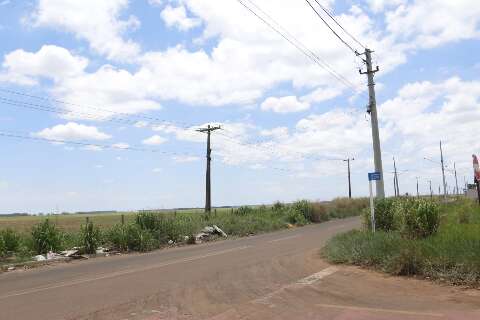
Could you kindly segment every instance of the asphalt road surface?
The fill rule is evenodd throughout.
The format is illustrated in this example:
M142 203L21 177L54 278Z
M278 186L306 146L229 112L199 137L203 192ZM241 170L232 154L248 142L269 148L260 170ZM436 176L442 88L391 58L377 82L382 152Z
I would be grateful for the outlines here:
M360 226L358 217L251 237L157 251L146 254L136 254L93 259L23 271L0 274L0 320L43 319L119 319L144 320L177 319L403 319L480 319L480 292L437 285L424 281L386 276L352 267L331 266L320 259L319 249L332 235Z

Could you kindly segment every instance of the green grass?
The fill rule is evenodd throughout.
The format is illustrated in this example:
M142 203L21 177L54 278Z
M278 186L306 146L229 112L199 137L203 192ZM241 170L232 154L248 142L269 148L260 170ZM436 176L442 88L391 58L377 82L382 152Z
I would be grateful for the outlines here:
M321 252L331 263L342 263L368 267L395 275L415 275L462 285L479 286L480 282L480 209L474 204L464 199L455 203L440 206L441 222L438 231L432 235L422 238L413 239L405 236L399 231L379 231L374 234L367 230L356 230L339 235L330 240Z

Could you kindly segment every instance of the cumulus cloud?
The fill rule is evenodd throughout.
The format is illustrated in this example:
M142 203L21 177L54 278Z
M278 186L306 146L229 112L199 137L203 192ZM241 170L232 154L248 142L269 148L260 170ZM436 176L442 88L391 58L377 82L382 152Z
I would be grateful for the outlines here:
M149 145L159 145L165 143L168 139L165 138L161 136L157 135L154 135L142 141L142 144Z
M4 69L4 81L7 81L24 85L32 85L37 84L37 77L50 78L57 82L64 79L82 74L88 63L88 59L71 54L67 49L53 45L44 45L35 53L25 51L22 49L18 49L5 55L2 65Z
M279 113L288 113L295 112L304 111L310 108L310 104L308 103L299 101L296 96L287 96L283 97L270 97L265 100L261 105L261 109L265 111L271 111Z
M137 28L140 23L136 17L130 16L125 20L120 19L121 12L128 7L128 0L105 0L101 1L91 0L84 0L80 1L72 0L39 0L31 19L34 26L39 27L50 27L55 28L61 31L66 31L74 33L77 37L88 41L91 48L100 54L104 55L111 59L125 61L130 61L136 58L140 51L139 45L131 40L122 38L126 31Z
M80 124L73 122L67 122L69 123L57 125L51 128L46 128L34 134L35 136L47 139L56 140L107 140L111 138L111 136L107 134L102 132L97 128L93 126L89 126Z
M172 27L176 27L182 31L186 31L198 26L202 23L200 19L188 17L186 8L182 5L177 7L173 7L168 4L161 13L161 16L167 26Z

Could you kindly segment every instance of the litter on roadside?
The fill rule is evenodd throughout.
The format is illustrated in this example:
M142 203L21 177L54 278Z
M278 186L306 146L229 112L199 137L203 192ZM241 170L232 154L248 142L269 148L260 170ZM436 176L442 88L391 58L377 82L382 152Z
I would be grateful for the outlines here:
M195 243L200 243L203 241L207 241L213 236L218 235L223 237L227 237L227 234L221 229L218 226L214 225L212 226L207 226L198 233L195 237Z

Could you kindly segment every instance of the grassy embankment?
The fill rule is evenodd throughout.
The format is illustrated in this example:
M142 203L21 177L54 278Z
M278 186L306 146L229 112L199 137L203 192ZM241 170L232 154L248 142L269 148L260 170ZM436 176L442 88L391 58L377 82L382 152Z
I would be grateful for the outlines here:
M299 201L292 204L277 203L273 206L243 207L233 209L220 209L208 215L186 211L180 211L176 213L150 213L126 214L122 225L120 215L90 215L87 224L85 215L38 217L20 217L0 219L0 225L7 221L9 226L0 228L0 262L26 261L36 254L44 254L50 250L56 252L74 247L81 247L84 253L93 253L99 245L122 251L147 251L162 247L172 241L176 243L192 243L194 235L207 225L217 225L230 236L243 236L282 229L292 225L298 226L357 215L368 205L368 199L337 199L328 203L313 203L306 201Z
M479 286L480 282L480 207L472 201L465 199L446 204L435 201L420 199L403 199L397 200L387 199L376 203L377 231L374 235L370 230L369 212L364 213L364 229L348 232L334 237L323 250L323 254L331 263L343 263L373 268L394 275L411 275L462 285Z

